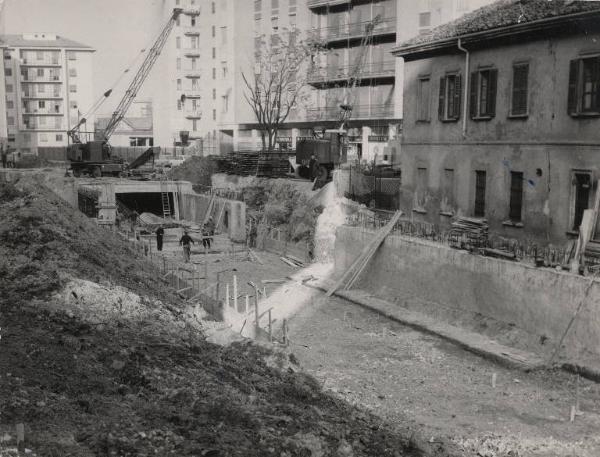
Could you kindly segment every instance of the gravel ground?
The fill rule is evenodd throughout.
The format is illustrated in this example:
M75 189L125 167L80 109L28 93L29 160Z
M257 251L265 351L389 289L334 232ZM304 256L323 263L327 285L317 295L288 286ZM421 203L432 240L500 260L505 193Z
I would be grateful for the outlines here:
M415 331L336 297L325 299L322 294L312 305L305 307L291 322L290 336L293 350L302 365L329 389L352 403L363 406L385 419L397 424L413 424L434 442L442 441L462 455L496 456L593 457L600 455L600 414L600 386L584 379L579 380L580 414L570 423L570 407L576 404L577 377L560 371L526 373L502 367L465 351L439 338ZM496 373L496 387L492 388L492 375Z

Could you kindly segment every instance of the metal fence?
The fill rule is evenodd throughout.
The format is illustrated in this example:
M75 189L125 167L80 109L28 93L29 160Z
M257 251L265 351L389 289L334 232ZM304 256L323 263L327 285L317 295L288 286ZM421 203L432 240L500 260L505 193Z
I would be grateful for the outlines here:
M426 240L454 248L466 250L475 254L499 257L511 260L520 261L540 266L555 267L561 265L567 265L574 253L574 242L562 248L549 245L545 246L530 240L519 240L492 235L485 238L473 237L452 228L443 230L438 225L426 222L418 222L405 218L400 218L391 232L405 237ZM375 210L367 212L363 211L354 213L348 220L348 225L360 227L365 230L376 230L387 224L393 215L392 211Z
M364 167L356 166L351 166L347 168L339 170L336 174L336 187L340 195L372 208L388 210L395 210L399 209L401 180L400 176L393 176L385 175L381 170L365 171Z

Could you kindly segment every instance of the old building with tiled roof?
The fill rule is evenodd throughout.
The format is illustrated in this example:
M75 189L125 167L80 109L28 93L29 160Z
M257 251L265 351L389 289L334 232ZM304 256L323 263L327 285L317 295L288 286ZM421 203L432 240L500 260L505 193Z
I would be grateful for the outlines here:
M397 144L393 165L402 171L401 207L416 219L448 228L454 216L461 215L487 219L491 232L499 236L543 244L562 244L577 236L584 210L594 205L600 166L600 2L531 0L511 1L503 0L474 11L451 23L435 28L431 32L406 41L394 49L394 55L404 59L404 132Z

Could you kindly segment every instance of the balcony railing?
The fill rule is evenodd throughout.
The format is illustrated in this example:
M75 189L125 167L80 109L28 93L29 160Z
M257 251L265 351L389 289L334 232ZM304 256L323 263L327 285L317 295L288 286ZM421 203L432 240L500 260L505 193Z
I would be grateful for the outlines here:
M329 66L309 69L307 81L311 84L323 83L328 81L345 80L349 77L351 66L347 65L343 66ZM386 61L369 62L362 67L359 76L360 79L395 76L395 60L384 60Z
M369 135L368 138L369 142L384 142L384 143L388 142L389 138L389 136L387 135Z
M194 110L192 109L188 109L190 110L186 110L185 113L186 118L194 119L198 119L202 117L202 111L199 109Z
M57 116L61 116L64 114L61 109L60 111L52 110L47 108L43 109L35 108L37 109L25 108L24 107L23 114L26 115L40 115Z
M351 114L351 119L377 119L390 118L394 116L394 104L369 104L365 105L355 105ZM340 108L336 106L337 107L330 107L314 108L308 109L307 113L309 121L319 121L338 120L340 117Z
M201 70L199 69L186 69L185 71L184 69L185 77L190 78L200 78L201 76Z
M20 62L21 66L61 66L60 59L56 58L33 59L29 58L23 58Z
M315 8L327 6L331 6L350 3L350 0L307 0L307 4L308 8Z
M62 98L62 93L60 92L46 92L28 91L24 91L22 95L23 98L47 99L58 99Z
M23 126L25 130L50 130L48 131L62 130L62 123L59 125L53 123L48 125L41 125L37 123L24 123Z
M195 98L200 98L201 96L201 92L199 88L194 88L190 89L183 89L182 92L184 93L186 97Z
M35 76L31 77L23 75L21 77L21 82L26 83L58 83L62 82L60 76L55 75L53 76L49 76L39 77Z
M366 28L372 21L364 21L360 22L341 24L334 26L318 28L311 30L311 37L316 40L331 41L344 40L354 38L359 38L365 35ZM390 17L384 19L376 25L373 31L373 36L378 36L388 34L392 34L396 32L396 17Z

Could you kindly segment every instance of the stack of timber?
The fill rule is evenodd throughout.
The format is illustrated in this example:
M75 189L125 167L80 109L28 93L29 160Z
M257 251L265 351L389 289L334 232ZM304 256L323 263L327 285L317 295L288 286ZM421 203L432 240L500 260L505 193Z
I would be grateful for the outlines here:
M488 224L486 219L463 217L458 216L451 225L451 234L462 241L474 246L485 246L488 239Z
M342 285L345 289L349 289L354 285L377 250L398 222L402 214L402 211L397 211L385 226L375 233L374 239L366 246L363 249L357 258L344 274L326 293L327 296L330 296L338 290Z
M266 153L254 151L240 151L227 154L219 163L220 171L230 174L245 176L278 177L284 177L289 173L290 169L289 156L291 155L287 153Z
M600 241L596 240L591 240L586 243L584 254L585 266L591 266L600 265Z
M258 160L257 176L272 177L282 177L287 175L290 170L290 165L287 153L260 153Z

